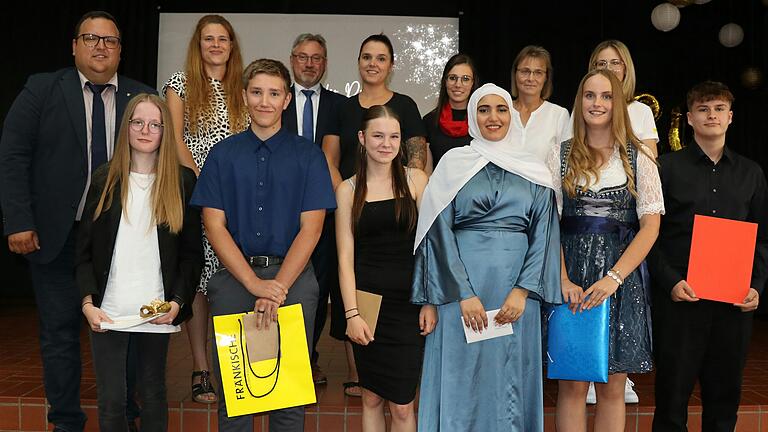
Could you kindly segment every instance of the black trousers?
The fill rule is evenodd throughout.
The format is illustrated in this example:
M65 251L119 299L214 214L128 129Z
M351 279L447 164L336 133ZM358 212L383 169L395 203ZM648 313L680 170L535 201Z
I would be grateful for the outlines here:
M702 432L734 431L740 399L743 370L751 334L753 313L745 313L731 304L702 300L695 302L673 302L667 293L656 292L654 298L653 320L654 326L654 350L656 365L655 400L656 404L653 423L653 432L686 431L688 402L696 381L700 383L702 404Z
M51 407L48 414L48 421L63 430L73 432L83 430L86 417L80 406L80 381L81 377L80 332L82 321L79 290L76 285L74 268L76 235L76 230L73 226L59 255L51 263L42 264L30 262L30 272L39 316L40 334L40 347L43 366L43 380L46 397Z
M343 313L343 305L338 306L341 301L338 274L338 263L335 233L335 220L333 212L328 212L326 216L321 236L312 254L311 259L319 287L319 295L315 317L313 339L310 358L312 363L317 363L319 356L316 347L326 323L328 312L328 301L330 296L332 304L332 322L338 322L338 309L342 312L341 320L345 320Z
M168 414L165 373L169 338L169 333L140 333L109 331L105 333L91 332L92 350L97 387L99 419L99 429L103 431L128 431L126 412L129 400L133 395L129 394L128 385L128 375L134 372L142 407L141 430L146 432L155 431L159 432L167 430ZM129 345L135 352L135 370L130 372Z

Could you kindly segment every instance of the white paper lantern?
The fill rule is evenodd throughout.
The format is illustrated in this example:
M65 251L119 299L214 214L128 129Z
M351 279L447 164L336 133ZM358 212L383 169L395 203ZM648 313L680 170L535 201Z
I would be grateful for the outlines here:
M671 31L673 29L679 24L680 18L680 13L678 8L669 3L662 3L654 8L651 15L651 20L654 27L659 30L665 32Z
M738 45L743 41L744 33L741 27L737 24L733 23L730 23L725 25L720 29L719 34L719 40L722 45L729 48L734 47Z

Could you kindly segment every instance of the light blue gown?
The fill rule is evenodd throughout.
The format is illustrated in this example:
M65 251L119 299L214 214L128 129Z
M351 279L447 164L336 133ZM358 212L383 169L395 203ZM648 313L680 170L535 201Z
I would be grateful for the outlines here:
M420 431L543 431L543 400L540 302L561 303L559 226L553 191L489 163L467 182L451 203L437 218L417 249L412 298L413 303L438 305L439 320L436 329L427 337L418 411L418 427ZM523 316L513 324L514 335L468 344L464 337L459 301L477 295L487 311L500 308L513 286L530 290Z

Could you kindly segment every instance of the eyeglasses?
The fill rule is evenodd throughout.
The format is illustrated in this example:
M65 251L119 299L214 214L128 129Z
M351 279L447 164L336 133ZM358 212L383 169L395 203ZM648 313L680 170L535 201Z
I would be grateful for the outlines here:
M454 74L451 74L447 76L447 80L452 84L456 83L460 80L462 84L467 85L471 82L473 81L473 77L472 77L468 75L459 76Z
M97 46L102 39L104 42L104 46L109 49L113 49L118 48L121 42L121 38L114 36L100 36L93 34L88 33L79 35L74 39L82 38L83 42L86 47L92 48Z
M129 125L132 130L136 132L142 132L144 129L146 124L144 120L137 119L133 119L129 121ZM148 123L149 128L149 132L153 134L158 134L162 132L164 127L163 123L153 122Z
M543 78L546 74L547 73L545 70L539 69L532 70L528 68L521 68L523 69L518 69L516 70L517 72L520 76L525 78L533 76L535 79L539 79Z
M605 69L607 68L611 70L618 70L624 66L624 62L619 59L613 59L609 60L599 60L594 63L594 66L598 69Z
M225 36L217 37L219 38L212 36L207 36L202 39L203 43L207 44L208 45L212 45L218 42L218 44L222 45L226 45L230 43L231 39Z
M312 63L318 64L322 62L325 58L324 56L316 55L309 56L305 54L301 53L303 54L292 54L292 57L296 58L299 63L307 63L310 59Z

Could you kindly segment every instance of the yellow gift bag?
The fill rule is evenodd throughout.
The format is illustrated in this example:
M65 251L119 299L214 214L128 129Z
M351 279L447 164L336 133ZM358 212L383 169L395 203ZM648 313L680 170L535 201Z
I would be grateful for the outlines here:
M300 303L278 308L278 325L279 348L277 358L253 363L249 363L242 317L246 314L236 314L213 317L216 346L228 416L232 417L315 403L316 399L309 360L302 309Z

